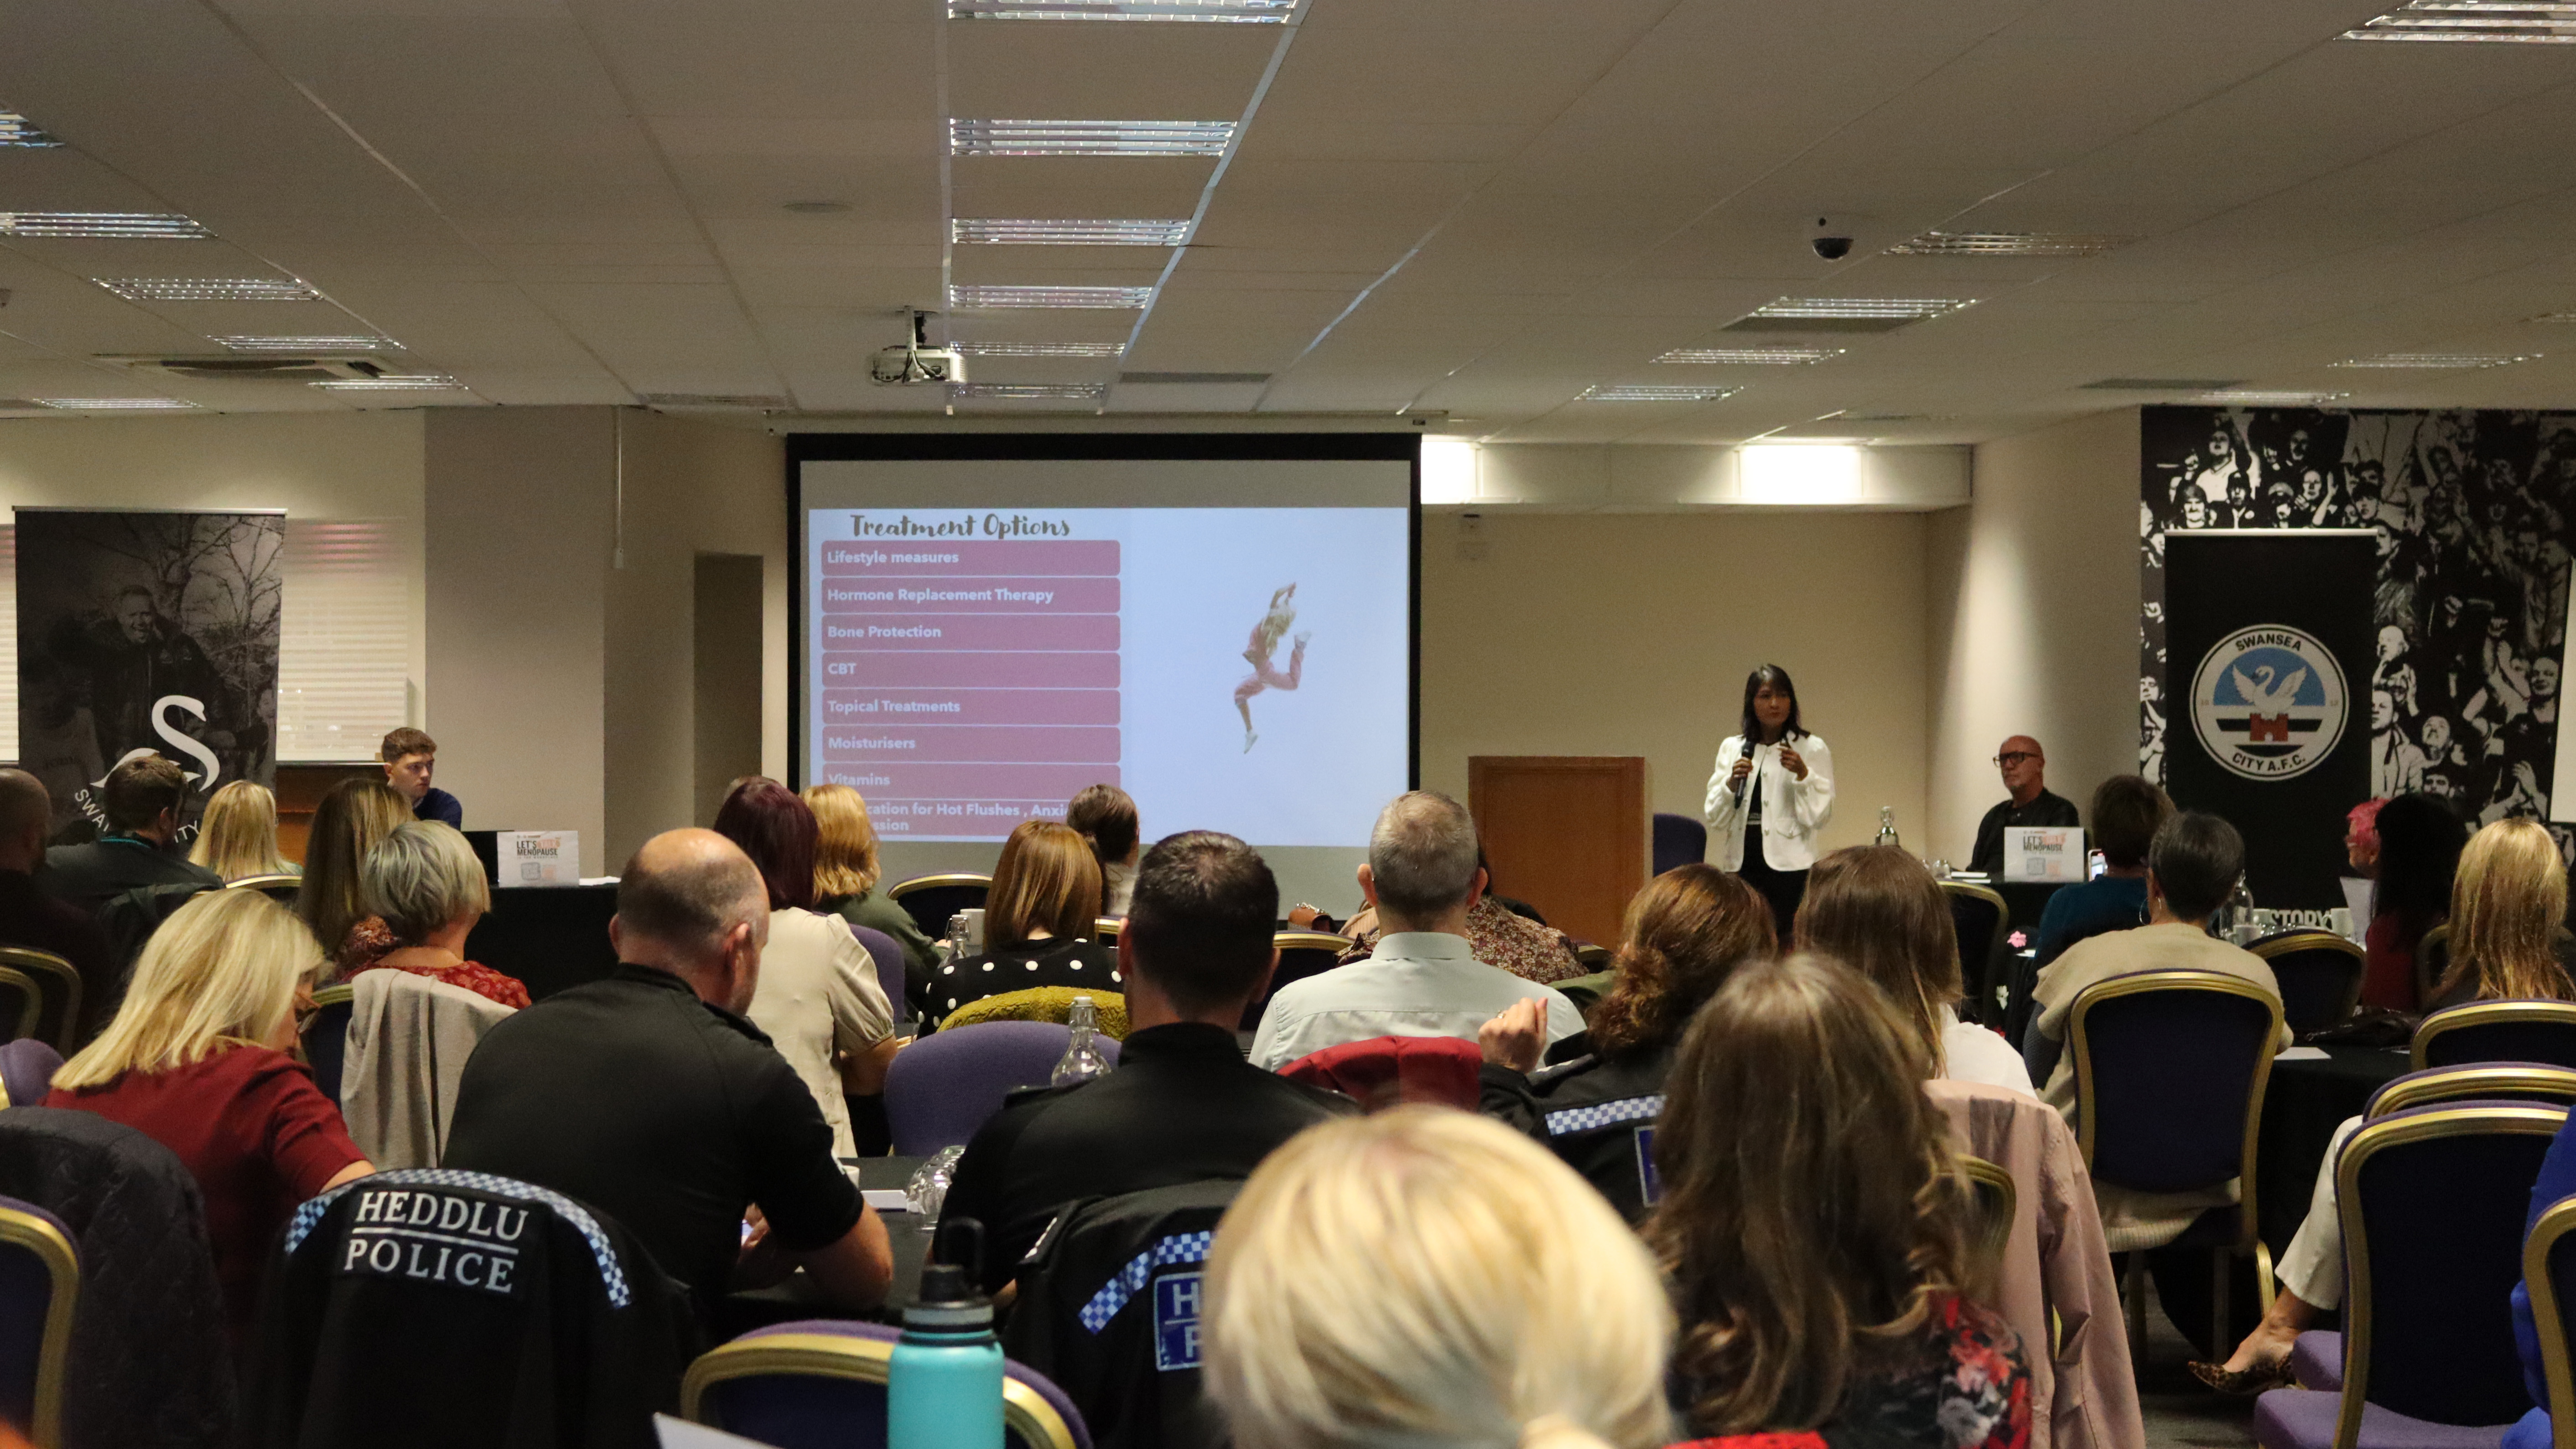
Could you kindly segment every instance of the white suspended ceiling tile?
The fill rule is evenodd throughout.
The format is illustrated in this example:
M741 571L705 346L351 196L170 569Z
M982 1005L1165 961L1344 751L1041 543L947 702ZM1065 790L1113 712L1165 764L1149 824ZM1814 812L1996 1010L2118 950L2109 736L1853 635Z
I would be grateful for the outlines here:
M688 0L572 0L601 58L640 112L650 116L803 119L925 116L936 111L933 28L938 11L924 0L902 7L909 23L870 23L868 7L742 3L710 5Z
M1239 154L1244 159L1307 161L1378 161L1498 164L1518 153L1538 131L1535 122L1496 124L1303 118L1292 121L1272 116L1267 107L1244 137Z
M1235 120L1243 112L1283 32L1275 26L1225 24L1047 23L970 22L950 25L948 39L949 114L960 118L1095 120Z
M1295 127L1310 122L1346 123L1354 120L1435 125L1535 126L1564 111L1638 40L1636 29L1607 26L1536 33L1522 31L1321 29L1298 37L1262 107L1257 125Z
M746 302L761 319L788 313L823 312L892 316L911 308L946 313L936 264L916 267L886 266L854 267L825 271L757 268L738 268L731 273ZM903 339L898 335L890 335L884 346Z

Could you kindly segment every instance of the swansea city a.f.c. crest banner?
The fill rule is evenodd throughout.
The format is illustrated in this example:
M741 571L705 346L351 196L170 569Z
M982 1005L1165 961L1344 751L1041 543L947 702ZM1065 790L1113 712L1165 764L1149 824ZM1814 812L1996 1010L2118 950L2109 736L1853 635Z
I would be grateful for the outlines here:
M2169 792L2180 807L2214 812L2234 823L2247 842L2247 880L2259 905L2318 911L2342 904L2344 814L2370 794L2368 701L2356 697L2353 680L2369 680L2376 543L2367 530L2219 530L2170 534L2165 541Z

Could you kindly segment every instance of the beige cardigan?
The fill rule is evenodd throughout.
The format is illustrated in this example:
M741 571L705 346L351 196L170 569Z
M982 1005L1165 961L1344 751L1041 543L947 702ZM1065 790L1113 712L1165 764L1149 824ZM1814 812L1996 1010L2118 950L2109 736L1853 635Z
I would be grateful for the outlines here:
M361 971L351 982L354 997L344 1056L340 1106L353 1141L379 1170L438 1167L466 1060L488 1028L511 1015L513 1010L467 989L398 969Z
M2022 1093L1978 1083L1933 1079L1925 1089L1950 1122L1958 1149L2004 1167L2016 1186L2015 1217L1993 1304L2021 1338L2032 1386L2030 1449L2143 1449L2145 1437L2117 1290L2092 1189L2073 1134L2055 1110ZM2058 1326L2050 1352L2052 1313Z

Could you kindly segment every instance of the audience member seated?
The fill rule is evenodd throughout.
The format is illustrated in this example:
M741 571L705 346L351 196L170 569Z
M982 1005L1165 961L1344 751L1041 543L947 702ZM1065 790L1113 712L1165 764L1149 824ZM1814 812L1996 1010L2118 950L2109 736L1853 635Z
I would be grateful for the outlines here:
M1552 1043L1583 1029L1580 1013L1562 994L1480 961L1467 937L1469 914L1487 884L1474 822L1459 802L1435 792L1417 791L1398 798L1383 810L1372 831L1368 862L1358 869L1358 883L1385 928L1369 957L1283 987L1266 1007L1249 1054L1255 1065L1271 1070L1331 1045L1390 1035L1477 1037L1486 1022L1518 1001L1533 998L1546 1004L1545 1038Z
M227 883L244 877L300 874L300 868L285 859L278 848L278 821L274 794L266 787L248 780L236 780L217 790L206 805L189 858L192 863L207 868Z
M1705 1435L1820 1434L1823 1444L2022 1448L2030 1432L2029 1385L2017 1336L1975 1301L1965 1236L1971 1205L1943 1117L1921 1089L1932 1065L1920 1034L1882 993L1827 958L1801 955L1739 967L1686 1032L1654 1143L1663 1195L1643 1231L1671 1283L1682 1327L1670 1377L1687 1429Z
M1117 954L1089 938L1100 914L1101 872L1088 844L1076 831L1056 821L1026 820L1012 830L999 854L984 913L984 950L937 967L921 1005L925 1033L960 1008L987 997L1047 986L1115 992L1123 989Z
M702 1325L737 1279L755 1286L785 1258L800 1263L826 1298L845 1311L862 1311L882 1301L893 1270L886 1230L833 1159L831 1130L797 1072L743 1015L756 991L769 914L767 890L757 868L736 846L710 830L680 830L649 839L623 871L610 936L622 962L610 977L565 990L493 1027L466 1065L442 1166L513 1178L556 1191L616 1218L646 1246L661 1269L687 1285ZM762 1217L746 1241L745 1212L755 1205Z
M743 850L762 875L770 911L757 988L746 1013L798 1073L832 1130L835 1156L853 1156L856 1150L847 1096L877 1097L897 1045L892 1028L893 1014L869 956L843 919L812 910L817 823L813 811L786 786L764 776L737 785L720 806L713 828Z
M2525 997L2576 1001L2576 986L2557 957L2556 942L2568 904L2567 874L2548 831L2533 819L2499 820L2476 833L2458 859L2449 908L2451 968L2437 989L2436 1006ZM2223 1364L2194 1363L2191 1370L2204 1381L2227 1392L2251 1393L2288 1382L2286 1363L2296 1337L2339 1307L2346 1281L2335 1172L2344 1145L2363 1123L2357 1116L2340 1124L2320 1166L2307 1216L2279 1260L2279 1289L2263 1320Z
M1674 1324L1652 1261L1632 1234L1560 1164L1519 1135L1471 1116L1422 1106L1316 1128L1282 1148L1252 1176L1218 1228L1205 1278L1206 1389L1241 1449L1656 1449L1672 1437L1663 1376Z
M87 913L45 891L34 873L46 857L45 842L51 810L49 794L37 776L21 770L0 768L0 944L43 951L68 960L83 983L83 1021L78 1024L78 1040L87 1041L105 1007L106 987L114 972L109 941L97 921Z
M293 914L257 891L228 891L197 896L174 913L146 944L118 1012L99 1037L58 1069L44 1105L88 1111L137 1129L171 1149L199 1184L230 1333L237 1350L247 1342L268 1252L298 1203L373 1170L346 1132L337 1106L317 1089L308 1069L295 1058L298 1007L324 962Z
M187 794L186 775L176 763L154 754L126 760L110 771L100 797L106 820L104 832L90 844L53 847L45 852L46 870L38 879L53 895L94 915L111 898L138 887L187 885L216 889L223 881L214 872L190 863L174 846Z
M347 980L372 969L399 970L454 985L516 1010L530 1005L529 993L519 979L462 958L462 951L475 926L491 906L489 885L480 862L459 831L434 822L404 821L366 856L360 870L360 906L369 913L352 926L341 959L339 979Z
M406 727L389 732L380 744L380 758L389 785L401 795L412 818L446 824L451 828L462 831L462 807L456 796L432 785L437 745L424 731Z
M1632 1225L1652 1206L1645 1193L1652 1178L1651 1132L1640 1132L1662 1111L1666 1082L1682 1033L1698 1010L1741 963L1775 954L1773 913L1766 899L1739 877L1693 862L1656 876L1631 901L1615 958L1615 984L1594 1011L1588 1038L1592 1053L1543 1072L1536 1069L1544 1044L1541 1002L1519 1001L1483 1029L1482 1110L1544 1142L1606 1197Z
M2045 757L2039 742L2028 736L2009 737L1999 747L1994 760L2009 798L1996 804L1982 817L1974 841L1968 868L1998 883L2004 882L2005 829L2020 827L2074 828L2081 823L2075 805L2044 787Z
M1067 1205L1087 1199L1214 1179L1243 1179L1271 1152L1309 1126L1355 1110L1347 1099L1275 1076L1246 1063L1236 1041L1236 1022L1265 986L1278 957L1271 943L1279 892L1262 857L1233 836L1193 831L1162 840L1141 858L1131 912L1117 945L1130 1024L1116 1071L1072 1087L1018 1095L976 1133L955 1171L942 1216L975 1218L986 1226L983 1278L989 1291L1004 1285L1047 1224Z
M1858 970L1885 992L1925 1045L1936 1078L1980 1082L2036 1095L2021 1057L1993 1030L1960 1020L1955 1008L1964 993L1955 926L1946 895L1921 862L1898 846L1845 847L1816 862L1793 926L1795 949L1828 956Z
M1113 784L1095 784L1078 793L1069 803L1064 823L1084 837L1101 869L1103 884L1103 915L1123 918L1129 911L1142 843L1139 812L1131 796Z
M2467 828L2446 798L2431 793L2415 792L2386 801L2372 821L2377 842L2372 913L2365 932L2365 966L2361 1004L2411 1013L2426 1009L2417 996L2416 955L2424 935L2443 922L2452 901L2454 879L2467 838Z
M2103 853L2106 868L2102 877L2060 889L2051 894L2036 936L2035 961L2040 970L2052 964L2072 945L2095 936L2146 924L2149 916L2146 883L2148 849L2172 806L2162 789L2136 774L2105 779L2092 796L2090 813L2092 845Z
M316 809L307 837L304 874L298 890L295 910L334 965L346 966L356 959L347 956L353 928L368 915L362 896L361 872L367 856L411 816L407 802L387 784L370 780L345 780L328 790Z
M2213 971L2252 982L2277 1001L2280 989L2268 964L2250 952L2207 934L2207 921L2234 891L2243 871L2244 843L2234 827L2213 814L2183 811L2167 818L2150 844L2147 883L2151 924L2082 941L2040 975L2035 996L2038 1007L2024 1051L2034 1080L2044 1083L2041 1098L2078 1129L2074 1057L2066 1047L2070 1007L2084 989L2114 977L2153 970ZM2233 1179L2224 1189L2152 1195L2105 1183L2096 1186L2110 1251L2166 1245L2206 1209L2237 1201ZM2286 1023L2281 1027L2275 1050L2292 1044Z
M936 943L922 932L906 909L876 889L881 879L880 846L861 793L848 785L828 783L808 786L801 795L817 822L814 884L815 910L838 916L853 927L877 930L896 941L903 951L909 996L917 996L940 960Z
M1476 865L1487 874L1487 884L1468 912L1465 934L1475 959L1537 984L1551 984L1587 974L1564 933L1543 924L1494 893L1489 864L1480 847ZM1365 907L1342 929L1355 943L1342 957L1344 965L1368 958L1382 933L1375 907ZM1290 911L1291 924L1323 928L1328 924L1309 906Z

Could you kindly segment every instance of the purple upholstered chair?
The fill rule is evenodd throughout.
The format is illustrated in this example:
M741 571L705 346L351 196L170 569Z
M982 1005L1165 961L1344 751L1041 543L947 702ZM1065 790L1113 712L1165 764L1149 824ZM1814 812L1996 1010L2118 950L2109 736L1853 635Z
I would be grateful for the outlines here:
M0 1197L0 1419L39 1445L60 1444L65 1373L80 1272L73 1234L62 1221L40 1207L14 1198Z
M1707 830L1702 821L1689 816L1659 812L1652 816L1652 856L1654 873L1660 875L1683 864L1702 862L1706 858Z
M803 1320L756 1330L700 1356L687 1371L682 1392L683 1416L778 1449L887 1449L886 1391L890 1354L901 1330L886 1325L840 1320ZM1092 1442L1080 1413L1063 1392L1043 1375L1016 1361L1006 1361L1003 1391L1006 1449L1091 1449Z
M40 1106L49 1090L50 1080L66 1059L50 1045L36 1038L23 1038L0 1045L0 1091L5 1091L5 1101L0 1101L0 1106Z
M2463 1100L2530 1101L2576 1107L2576 1069L2535 1062L2486 1062L2473 1065L2409 1072L2390 1079L2372 1093L2362 1115L2367 1120L2431 1103Z
M947 1146L965 1144L1015 1089L1046 1085L1071 1036L1065 1025L1045 1022L997 1021L976 1024L922 1038L897 1054L887 1073L884 1098L893 1151L898 1156L927 1156ZM1113 1066L1118 1056L1118 1043L1103 1036L1094 1041Z
M2349 1141L2335 1167L2347 1265L2340 1389L2276 1389L2259 1399L2252 1429L2266 1449L2489 1449L2533 1406L2521 1380L2509 1296L2522 1275L2521 1230L2542 1158L2566 1117L2564 1108L2532 1102L2443 1102L2394 1112L2365 1124ZM2324 1346L2309 1338L2310 1358Z
M2570 1342L2576 1331L2576 1196L2554 1202L2533 1225L2523 1250L2524 1279L2541 1356L2552 1442L2560 1441L2559 1425L2576 1426L2576 1342Z
M984 908L991 884L991 877L972 873L941 873L910 878L888 887L888 897L910 914L923 934L935 940L946 937L951 917L959 911Z
M2432 1013L2424 1018L2413 1037L2413 1066L2419 1069L2489 1062L2536 1062L2576 1068L2576 1003L2519 999L2480 1001Z
M903 949L893 937L872 928L851 926L852 933L871 958L879 983L898 1019L908 1016L906 1005L908 987Z

